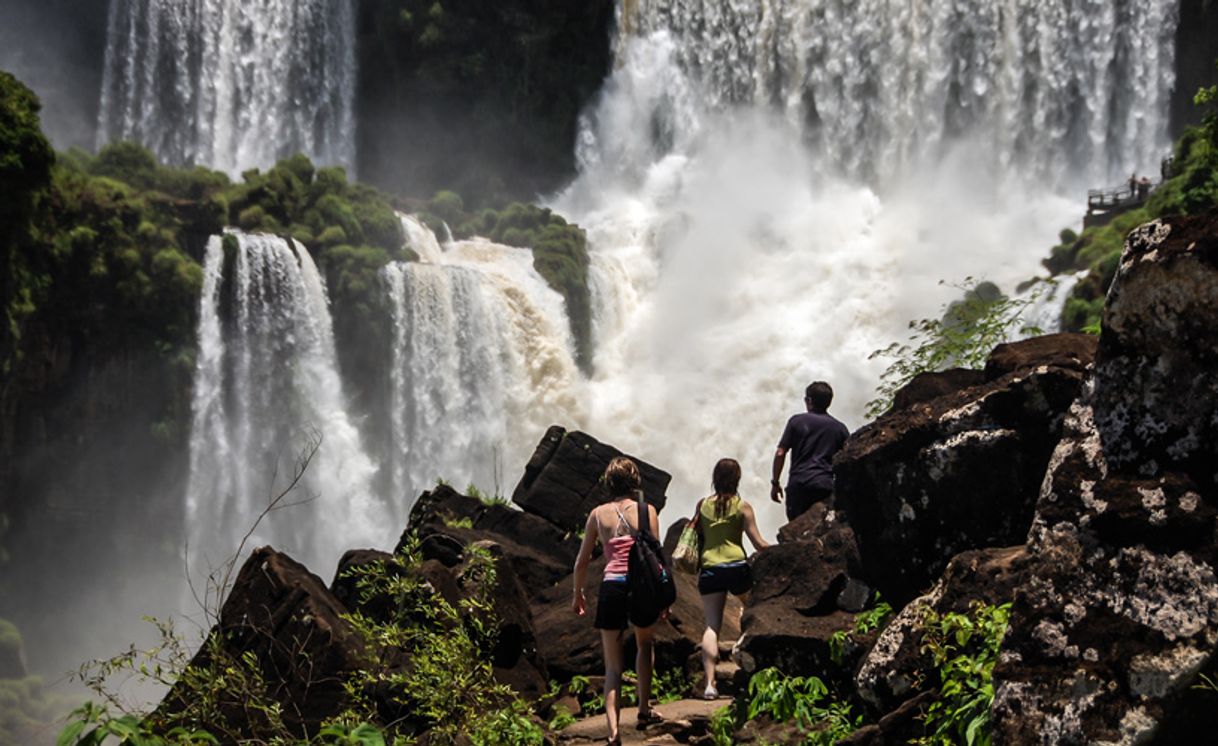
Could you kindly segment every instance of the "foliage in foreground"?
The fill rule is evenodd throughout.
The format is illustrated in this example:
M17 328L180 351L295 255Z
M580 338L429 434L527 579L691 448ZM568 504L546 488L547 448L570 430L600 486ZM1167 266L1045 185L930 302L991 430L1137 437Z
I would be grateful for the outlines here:
M873 600L874 606L857 614L853 629L849 630L839 630L833 633L828 640L828 644L831 660L836 664L841 664L845 658L846 650L853 637L882 629L893 615L893 609L891 605L880 598L880 594L876 592Z
M1038 293L1015 298L1004 295L993 283L981 282L969 287L972 279L968 278L963 285L954 286L965 292L963 299L944 306L941 318L909 321L912 332L905 343L894 342L887 347L873 352L868 359L889 358L893 360L882 375L876 398L866 404L865 415L872 420L891 408L896 393L920 373L941 371L956 367L981 369L994 347L1016 336L1023 337L1039 334L1040 330L1023 322L1023 314L1037 301Z
M508 687L494 681L490 652L496 642L497 624L493 608L495 564L488 551L469 547L459 580L463 593L461 599L447 600L419 572L421 561L414 541L391 559L352 569L360 600L358 610L345 617L364 646L365 663L343 681L346 707L313 733L296 733L284 720L284 703L275 697L276 683L264 679L262 663L252 651L233 653L215 630L204 642L208 655L193 657L171 624L158 623L164 644L151 651L135 651L86 667L81 676L108 704L82 706L60 736L59 746L93 746L107 741L148 746L255 741L270 744L357 744L361 746L408 745L426 731L429 745L455 744L461 736L476 746L532 746L543 743L544 733L530 708ZM115 674L124 673L174 687L171 697L178 706L174 713L144 713L127 709L108 685ZM256 723L257 734L242 731L241 726ZM234 703L240 708L240 717L232 718Z
M991 707L994 697L992 674L1008 625L1011 603L995 606L974 601L969 613L948 613L940 615L929 609L925 612L922 651L930 656L939 678L939 697L929 707L924 717L925 736L916 742L921 746L953 746L957 744L988 746L991 742Z
M735 703L717 711L712 718L710 731L716 746L731 746L734 732L747 721L764 717L779 723L793 723L803 735L803 743L809 746L830 746L849 735L864 723L862 716L856 713L851 705L833 697L824 682L817 677L786 676L777 669L771 667L757 672L750 679L747 696L737 699Z

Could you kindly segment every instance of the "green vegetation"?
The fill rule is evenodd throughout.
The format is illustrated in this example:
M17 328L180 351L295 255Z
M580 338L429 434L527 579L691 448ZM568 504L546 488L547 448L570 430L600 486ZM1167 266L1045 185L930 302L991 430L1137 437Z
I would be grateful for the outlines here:
M533 251L534 267L552 289L563 295L575 344L577 362L584 371L591 369L591 296L588 283L589 259L586 234L579 226L570 223L547 208L521 203L512 203L502 210L484 209L477 213L465 212L465 203L459 195L449 191L440 191L419 212L420 220L439 235L443 236L446 225L456 240L480 235L499 243Z
M480 746L535 746L544 742L544 730L532 711L510 688L494 680L491 651L496 643L497 621L492 607L496 568L489 551L468 547L459 581L464 596L453 603L440 594L422 574L417 541L410 541L391 559L354 568L347 576L355 580L362 609L378 609L375 615L356 610L345 617L362 643L365 662L345 678L346 709L303 739L284 724L282 705L273 695L275 684L264 679L262 665L253 652L233 654L215 632L204 643L208 655L191 658L189 648L169 624L157 623L164 644L150 652L131 651L82 668L82 677L109 705L87 705L78 710L58 741L64 746L95 746L111 735L123 743L153 745L250 741L281 744L407 744L426 731L427 743L439 745L467 742ZM106 683L121 671L172 687L180 709L170 715L127 712ZM234 732L224 712L236 702L259 733Z
M849 704L831 697L828 687L817 677L786 676L774 667L756 672L750 680L747 697L739 698L735 703L716 712L712 718L710 730L716 746L728 746L733 743L733 734L744 722L762 717L781 723L794 723L803 734L803 744L810 746L830 746L850 734L863 724L863 719Z
M831 635L828 641L831 660L836 664L841 664L845 657L846 648L853 636L862 635L882 629L894 613L891 605L881 599L880 594L876 592L873 599L874 606L857 614L855 618L853 630L838 630Z
M939 678L939 697L928 709L924 717L925 736L916 742L922 746L953 746L957 744L988 746L991 742L990 708L994 698L992 674L1007 627L1011 603L995 606L974 601L969 614L949 613L940 615L929 609L925 611L922 651L930 656Z
M937 319L924 319L908 322L912 332L906 343L893 343L887 347L873 352L868 358L891 358L892 362L882 375L876 398L867 403L865 413L868 418L877 418L891 407L896 393L920 373L940 371L955 367L981 368L994 347L1010 338L1014 332L1023 337L1041 333L1038 328L1023 324L1022 316L1038 297L1036 292L1021 298L1009 298L990 282L974 282L969 277L963 285L954 286L965 292L963 299L944 306L942 316Z
M1060 244L1054 247L1044 264L1054 274L1087 270L1087 274L1075 287L1063 310L1062 323L1064 329L1074 331L1097 328L1104 298L1115 274L1127 234L1135 227L1158 217L1198 214L1218 206L1218 85L1199 90L1193 101L1206 112L1200 125L1187 130L1175 145L1170 177L1157 188L1143 206L1121 214L1105 225L1088 227L1080 236L1069 230L1062 231Z

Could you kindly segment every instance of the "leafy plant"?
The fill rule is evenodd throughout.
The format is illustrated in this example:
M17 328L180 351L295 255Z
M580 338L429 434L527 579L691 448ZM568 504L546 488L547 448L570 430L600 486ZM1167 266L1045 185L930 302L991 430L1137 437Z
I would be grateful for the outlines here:
M554 713L546 726L552 731L560 731L577 722L576 717L565 707L559 705L554 708Z
M465 593L454 603L444 598L418 570L421 564L417 539L410 538L392 559L350 569L348 576L355 579L360 599L356 609L373 608L388 610L384 614L372 615L356 610L347 617L365 643L368 661L346 684L350 705L334 722L352 724L383 719L386 708L398 715L389 722L411 721L427 731L430 744L450 744L463 734L479 746L519 746L542 743L543 733L530 710L510 688L495 681L490 655L498 635L493 600L496 573L494 560L487 549L467 547L459 581Z
M838 630L831 635L828 641L831 660L836 664L841 664L844 658L846 647L852 635L861 635L881 628L893 614L892 606L882 599L877 591L873 598L874 606L856 615L853 630Z
M849 735L862 724L862 715L855 715L850 704L831 698L827 685L817 677L784 676L777 668L768 668L754 674L749 683L747 704L744 710L744 719L751 720L764 715L778 722L794 722L804 734L806 744L814 746L828 746Z
M939 697L928 709L924 717L925 736L916 742L922 746L952 746L956 744L987 746L991 743L990 709L994 696L992 673L1008 625L1011 603L995 606L974 601L968 614L955 613L939 614L928 608L924 612L922 651L930 656L940 678Z
M882 375L876 398L866 404L865 415L870 418L878 417L891 407L896 393L920 373L946 370L953 367L980 368L994 347L1015 335L1024 336L1039 334L1041 329L1023 323L1022 316L1038 298L1036 291L1024 297L1012 298L1001 293L994 284L986 282L975 283L967 277L963 284L952 286L964 291L963 299L946 305L940 318L910 321L908 327L913 331L905 343L894 342L887 347L874 351L868 359L891 358L892 362Z

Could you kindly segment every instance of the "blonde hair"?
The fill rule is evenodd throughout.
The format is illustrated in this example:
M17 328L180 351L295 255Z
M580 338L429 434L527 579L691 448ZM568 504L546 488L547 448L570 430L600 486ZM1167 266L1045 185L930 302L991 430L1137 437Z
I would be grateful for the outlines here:
M610 497L622 497L630 495L641 488L641 476L636 463L628 457L620 456L611 460L606 469L602 478L605 489Z

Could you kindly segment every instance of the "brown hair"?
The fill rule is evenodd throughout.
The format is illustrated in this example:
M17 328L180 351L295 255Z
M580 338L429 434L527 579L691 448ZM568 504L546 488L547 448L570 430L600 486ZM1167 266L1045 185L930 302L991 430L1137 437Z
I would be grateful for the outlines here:
M723 458L718 461L713 470L712 481L715 492L715 517L721 517L731 498L737 494L738 486L741 476L741 467L735 459Z
M634 461L627 457L619 456L611 460L606 469L602 478L605 489L610 497L622 497L630 495L641 488L641 477L637 466Z

